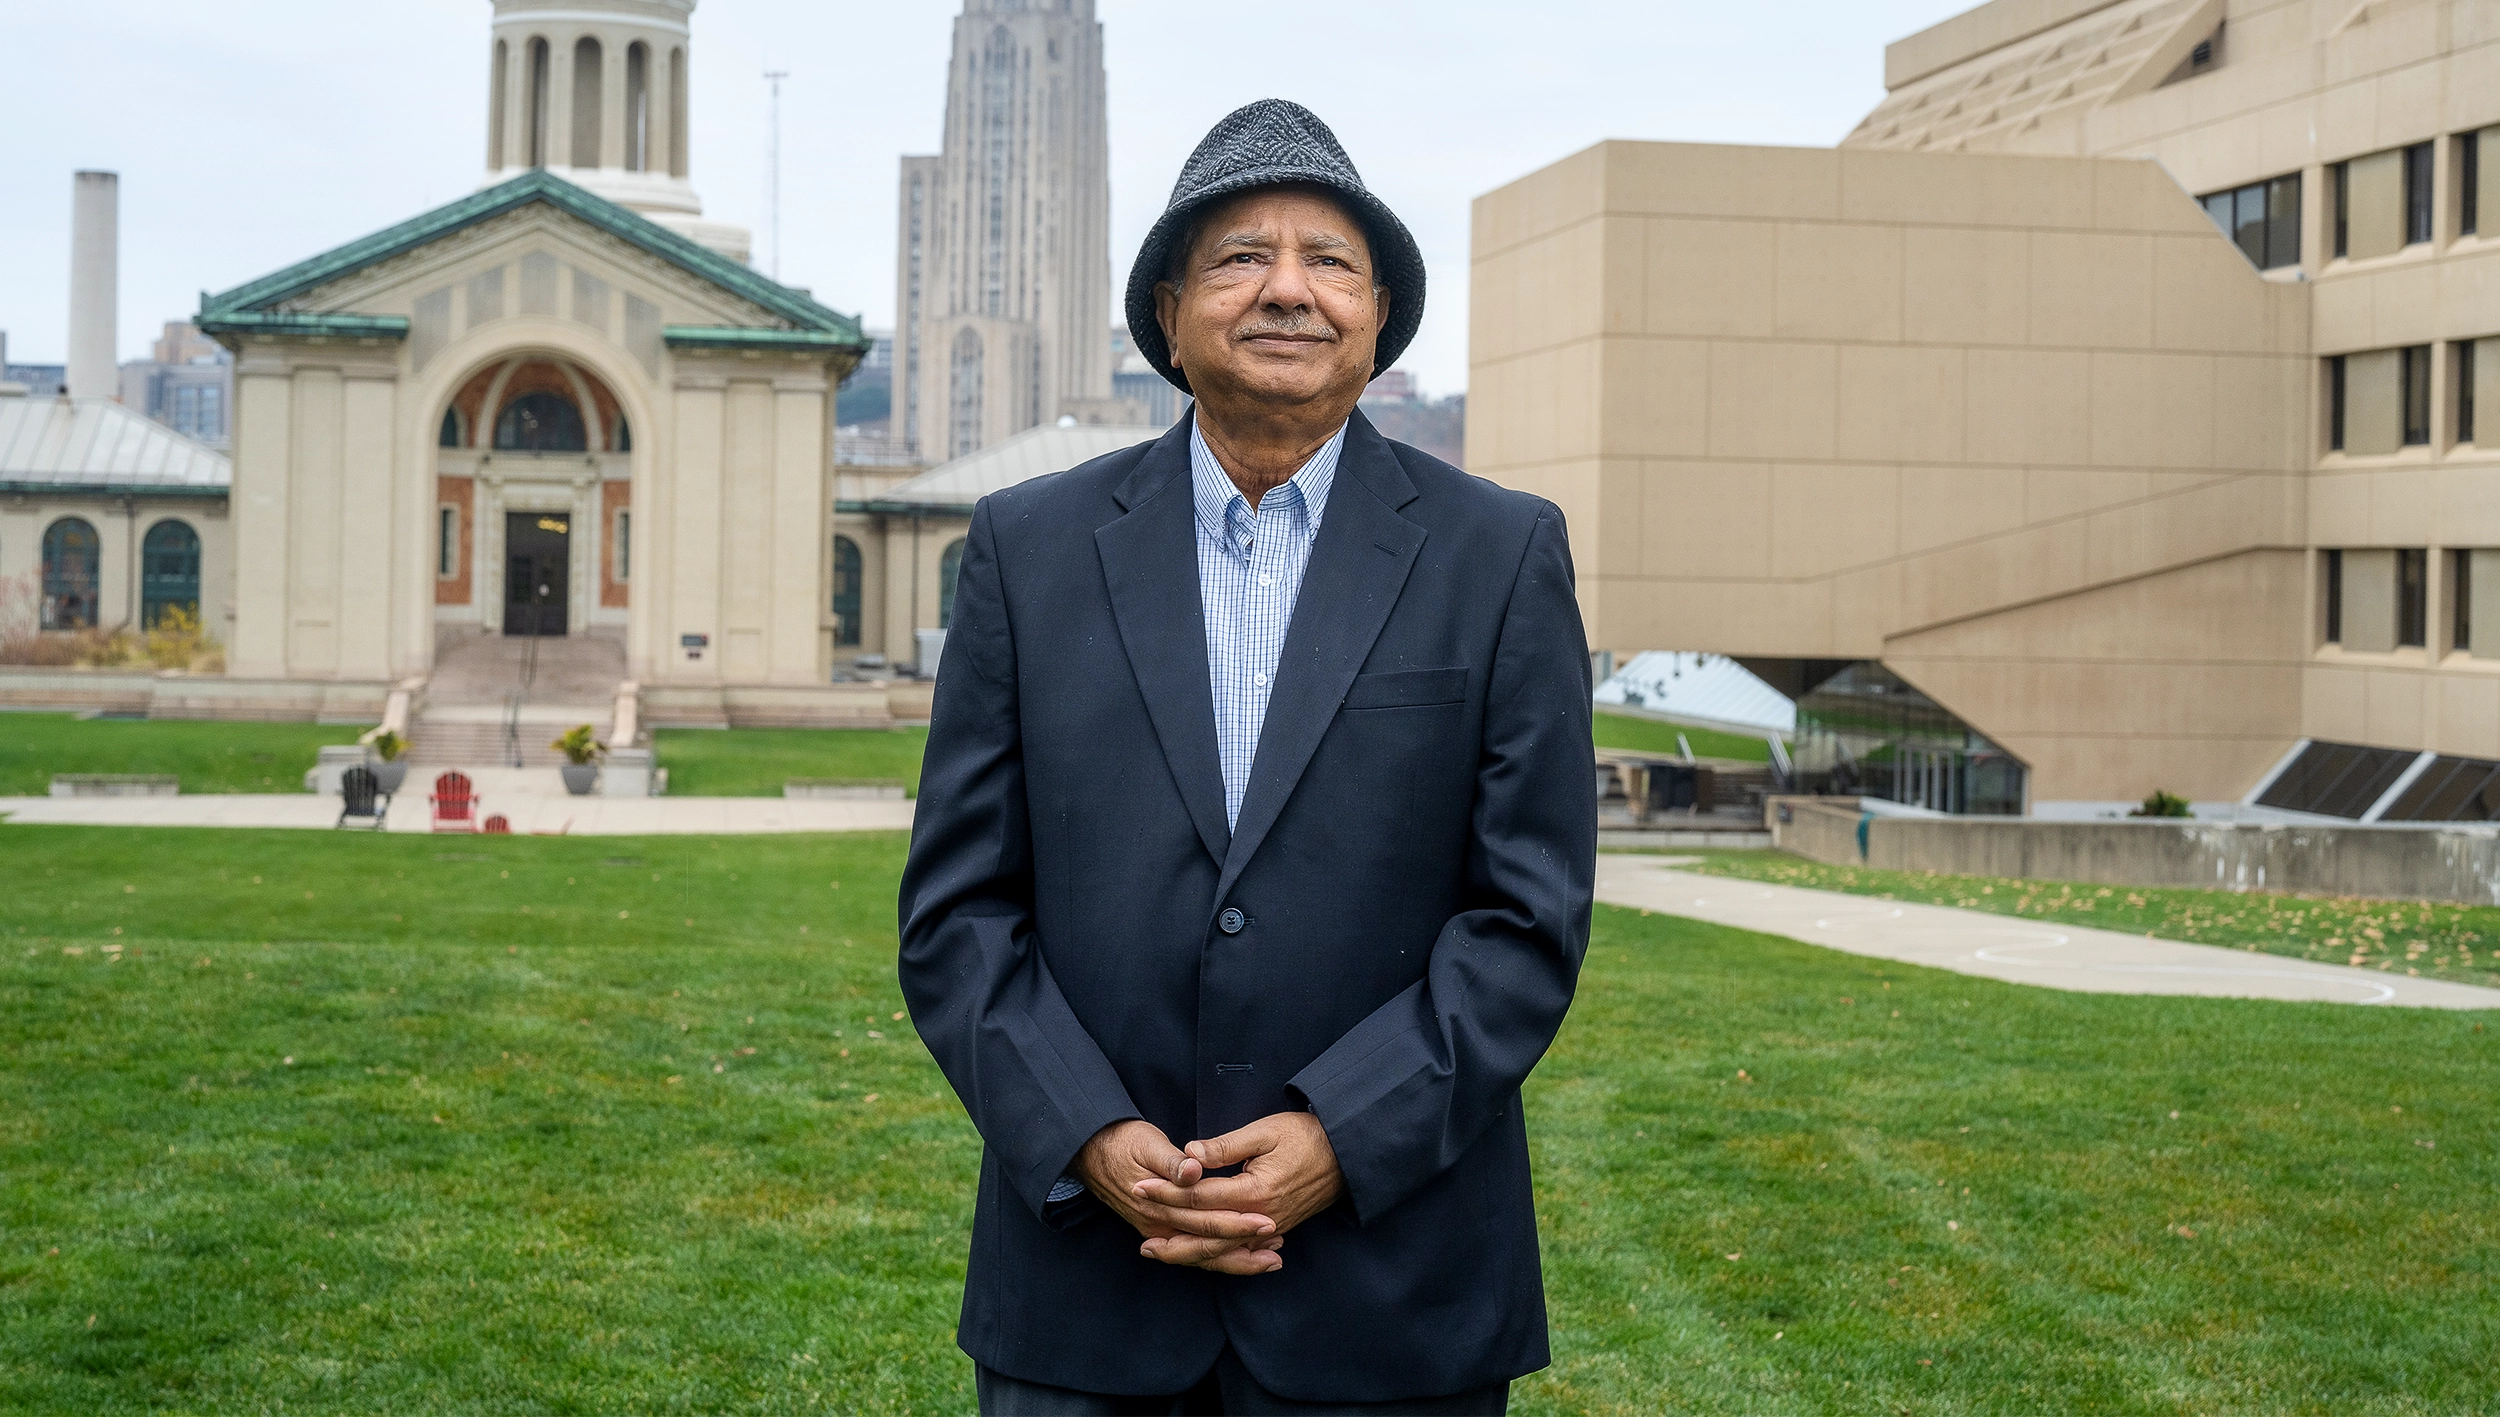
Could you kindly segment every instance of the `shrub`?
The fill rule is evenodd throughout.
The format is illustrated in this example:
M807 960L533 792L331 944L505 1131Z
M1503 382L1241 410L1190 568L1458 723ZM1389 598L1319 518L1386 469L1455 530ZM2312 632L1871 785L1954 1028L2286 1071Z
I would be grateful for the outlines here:
M2130 817L2145 818L2187 818L2193 816L2191 805L2187 799L2171 794L2164 790L2157 789L2143 801L2139 807L2129 813Z

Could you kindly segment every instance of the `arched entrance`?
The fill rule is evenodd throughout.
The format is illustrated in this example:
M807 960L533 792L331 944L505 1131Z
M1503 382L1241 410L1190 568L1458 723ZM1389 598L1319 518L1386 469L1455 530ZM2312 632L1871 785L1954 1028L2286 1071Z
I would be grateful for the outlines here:
M631 572L631 428L618 397L593 369L559 353L525 352L495 356L462 379L439 416L436 445L436 626L439 651L476 636L618 640L626 628Z

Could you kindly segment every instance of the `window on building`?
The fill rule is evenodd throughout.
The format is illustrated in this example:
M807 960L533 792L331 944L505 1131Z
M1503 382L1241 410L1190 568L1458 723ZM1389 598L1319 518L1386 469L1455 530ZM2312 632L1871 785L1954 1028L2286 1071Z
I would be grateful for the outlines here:
M2433 144L2425 142L2407 147L2404 151L2404 195L2406 219L2406 244L2425 243L2432 238Z
M964 539L958 538L947 546L941 556L939 564L939 594L940 598L938 628L950 629L961 565L966 544Z
M981 336L969 326L959 329L951 345L949 390L950 458L964 456L979 449L982 442L985 352Z
M2402 412L2402 443L2408 446L2429 444L2431 432L2431 349L2427 344L2400 350L2400 396Z
M94 628L99 616L100 540L93 526L82 518L68 517L52 522L42 537L40 627L44 630L74 630Z
M614 452L630 452L632 448L630 425L621 411L616 418L611 445Z
M201 548L196 531L179 520L159 521L147 531L142 544L142 626L150 629L160 626L168 614L178 610L195 618L199 615Z
M631 510L620 508L614 514L613 579L620 584L630 581L631 561Z
M2456 343L2455 384L2456 423L2455 440L2461 444L2472 444L2475 440L2475 419L2476 341L2461 341Z
M524 394L508 403L496 423L494 448L498 450L527 451L581 452L587 449L586 431L581 415L572 401L557 393L541 391Z
M208 384L199 388L199 404L196 436L209 440L223 439L226 435L223 387Z
M2427 551L2419 549L2401 549L2396 552L2397 608L2397 642L2400 647L2423 647L2427 641Z
M2340 644L2343 637L2342 616L2343 596L2342 573L2342 552L2337 549L2328 549L2322 552L2322 578L2324 586L2324 641L2331 644Z
M438 508L438 576L442 578L455 578L459 571L459 515L456 507L446 505Z
M2471 649L2471 590L2472 552L2467 550L2453 550L2448 555L2451 617L2451 649L2461 651Z
M2330 168L2334 198L2332 255L2337 259L2349 256L2350 240L2350 212L2351 162L2336 163Z
M2215 224L2259 270L2299 265L2301 179L2297 173L2207 195L2200 200Z
M835 645L856 646L861 643L862 617L863 562L860 547L848 536L836 536L833 541L833 572L831 610L835 620ZM941 594L943 611L951 611L951 586Z
M2458 193L2459 215L2459 234L2464 235L2477 234L2479 221L2479 144L2480 132L2468 132L2455 140L2459 150L2460 183Z
M2329 425L2328 444L2330 450L2339 451L2344 450L2346 439L2345 413L2347 372L2345 356L2332 356L2327 360Z
M576 167L596 168L601 165L602 114L604 59L602 46L595 37L584 36L575 43L573 59L572 125L570 163Z
M438 430L438 447L457 448L463 445L458 411L456 407L446 409Z

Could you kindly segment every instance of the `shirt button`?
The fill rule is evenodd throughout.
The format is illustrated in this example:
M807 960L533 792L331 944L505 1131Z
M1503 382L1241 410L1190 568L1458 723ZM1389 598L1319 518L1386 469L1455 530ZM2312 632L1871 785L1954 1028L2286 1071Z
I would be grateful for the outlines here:
M1267 676L1263 673L1254 673L1254 686L1265 686L1267 682Z
M1227 935L1236 935L1244 929L1246 924L1246 917L1240 909L1228 907L1219 915L1217 923L1220 930Z
M1262 574L1259 579L1259 584L1263 587L1272 587L1275 583L1275 576L1272 574Z

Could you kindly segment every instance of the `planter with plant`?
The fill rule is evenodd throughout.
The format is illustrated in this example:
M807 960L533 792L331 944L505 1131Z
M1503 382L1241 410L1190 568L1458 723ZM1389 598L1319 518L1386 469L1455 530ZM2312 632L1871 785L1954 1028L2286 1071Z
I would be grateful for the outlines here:
M407 740L394 730L384 730L367 744L378 788L384 793L395 794L404 782L408 769L404 756L409 745Z
M572 795L587 795L595 784L598 774L598 763L606 750L606 745L595 740L593 726L584 724L569 730L552 742L551 746L565 755L567 762L560 770L565 785Z
M2127 815L2136 818L2190 818L2194 814L2189 800L2157 788L2141 805Z

